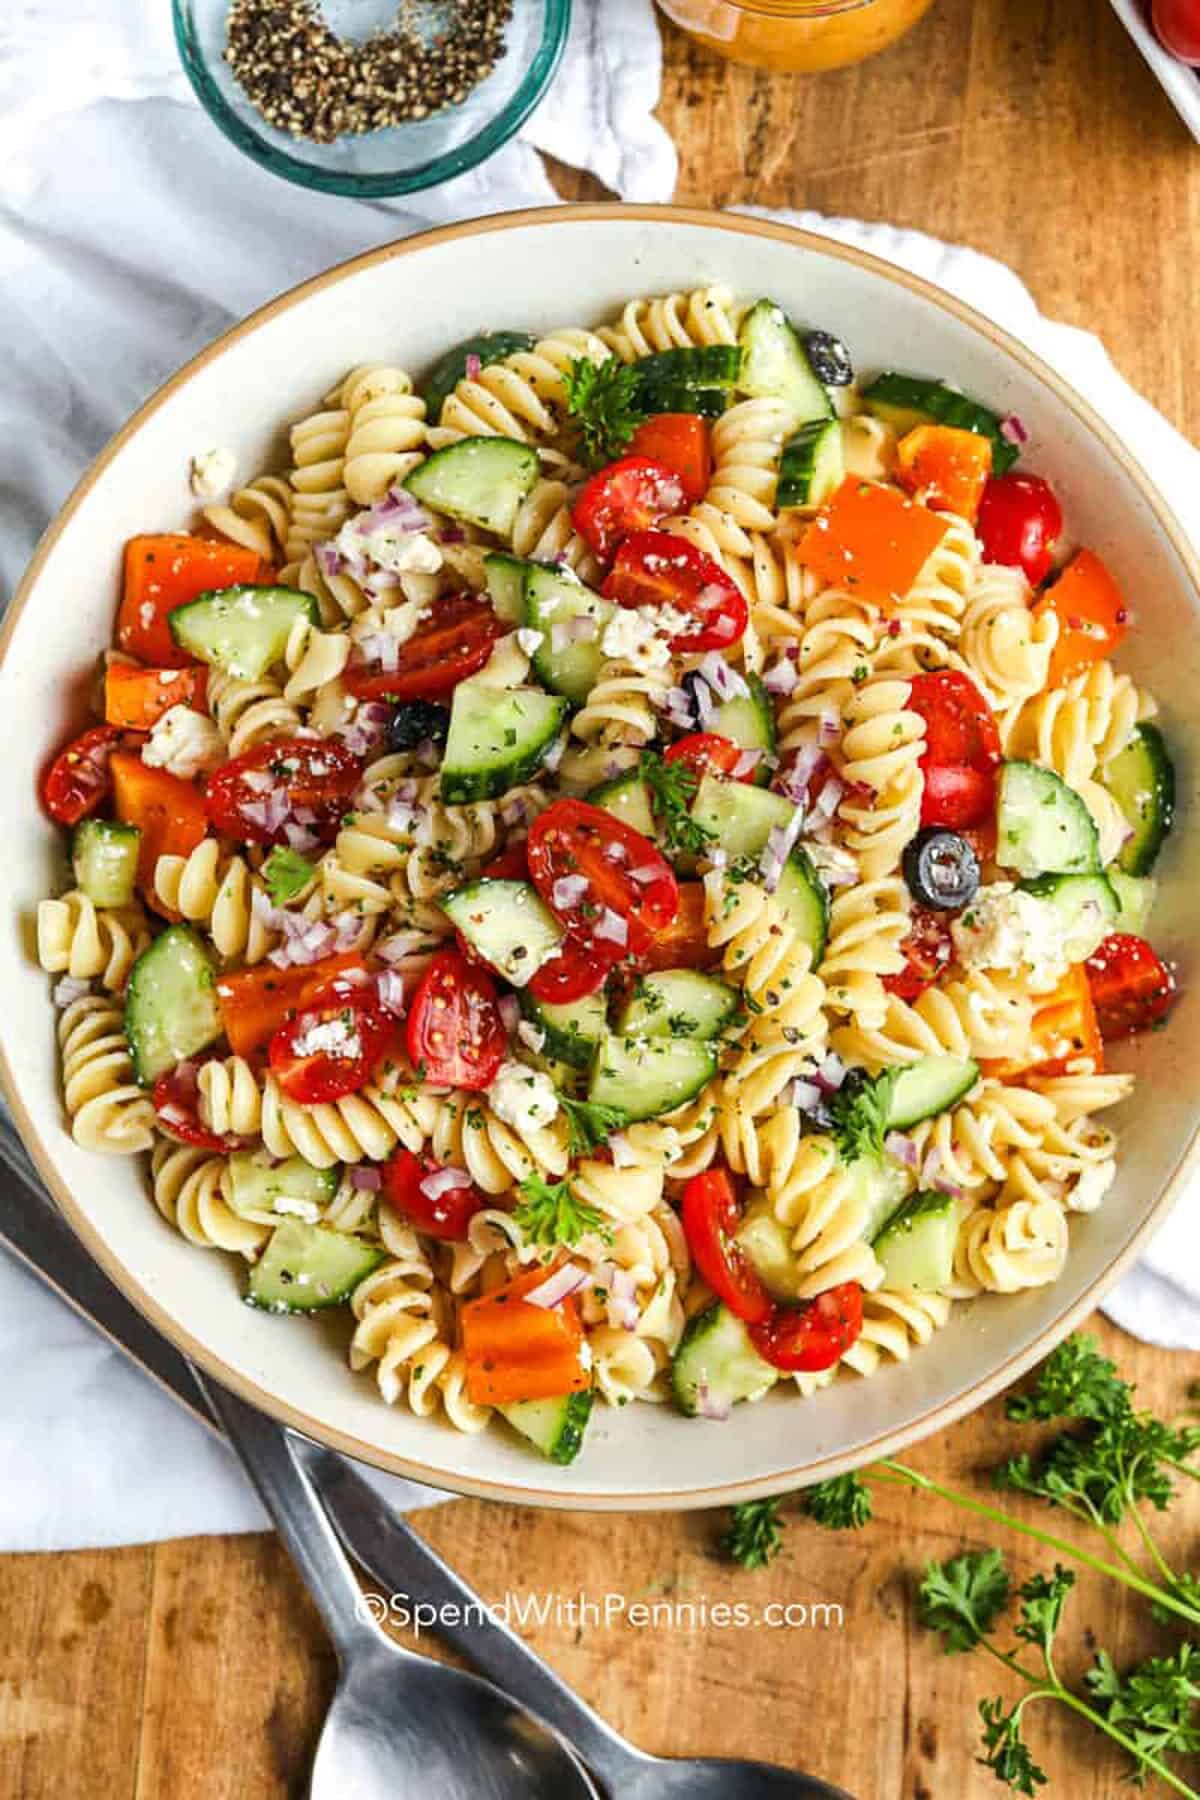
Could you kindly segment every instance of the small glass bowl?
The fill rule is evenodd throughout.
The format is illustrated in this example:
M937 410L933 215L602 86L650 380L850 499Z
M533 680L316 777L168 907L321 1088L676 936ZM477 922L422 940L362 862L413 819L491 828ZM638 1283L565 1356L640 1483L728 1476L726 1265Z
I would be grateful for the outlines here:
M173 0L175 33L183 64L196 94L213 121L232 143L274 174L312 189L363 198L396 196L438 185L476 166L504 145L517 131L541 99L560 62L569 25L571 0L515 0L502 57L490 75L460 104L448 106L424 119L323 145L271 127L247 99L224 59L229 0ZM332 29L358 39L396 22L398 0L323 0L321 11Z

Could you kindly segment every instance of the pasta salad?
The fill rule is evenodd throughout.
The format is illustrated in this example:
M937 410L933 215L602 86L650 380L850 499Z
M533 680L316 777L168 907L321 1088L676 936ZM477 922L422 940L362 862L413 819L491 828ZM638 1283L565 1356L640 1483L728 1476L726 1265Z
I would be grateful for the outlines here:
M857 373L842 340L716 286L640 301L597 329L487 332L449 350L418 387L399 367L361 365L290 431L291 467L213 496L189 531L150 532L127 543L115 631L95 689L96 720L57 756L42 782L43 809L70 833L71 886L38 908L37 954L56 984L65 1109L76 1141L99 1152L147 1156L153 1202L190 1243L243 1258L248 1303L281 1316L344 1307L351 1367L371 1371L383 1398L473 1433L496 1415L560 1464L581 1452L594 1402L663 1401L710 1420L783 1384L802 1394L910 1357L963 1300L1053 1283L1068 1257L1071 1217L1099 1206L1115 1174L1116 1137L1101 1115L1130 1094L1131 1076L1106 1070L1104 1042L1158 1023L1175 982L1146 939L1157 857L1173 820L1173 772L1152 699L1112 662L1133 620L1113 574L1089 547L1073 545L1053 490L1019 465L1025 428L929 374ZM231 472L218 453L197 460L194 484L219 490Z

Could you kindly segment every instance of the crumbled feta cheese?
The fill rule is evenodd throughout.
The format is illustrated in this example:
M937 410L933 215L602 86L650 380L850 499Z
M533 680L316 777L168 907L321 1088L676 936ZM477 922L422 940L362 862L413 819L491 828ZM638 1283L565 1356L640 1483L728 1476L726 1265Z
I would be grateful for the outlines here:
M1069 1211L1081 1213L1091 1213L1097 1210L1115 1179L1116 1171L1116 1162L1110 1159L1084 1169L1075 1185L1067 1194L1066 1205Z
M381 525L370 531L363 531L358 520L352 519L342 526L335 541L336 549L351 563L364 557L378 567L396 573L435 573L441 569L444 560L440 547L424 533L405 531Z
M540 1130L552 1122L559 1110L558 1094L548 1076L518 1061L505 1060L487 1091L488 1102L495 1115L522 1135Z
M361 1055L362 1045L356 1027L346 1018L339 1016L333 1019L320 1021L307 1028L293 1043L292 1051L295 1056L302 1057L318 1054L324 1054L352 1060Z
M981 887L974 900L951 927L957 956L962 966L1024 973L1032 992L1047 992L1059 984L1072 964L1087 960L1106 934L1108 921L1099 906L1081 905L1074 929L1068 933L1063 912L1053 901L1029 894L1004 881Z
M277 1214L297 1217L307 1223L314 1224L319 1221L321 1214L320 1207L312 1201L280 1194L275 1197L273 1209Z
M804 849L820 876L834 886L848 886L857 881L859 876L859 865L856 857L853 853L838 845L805 840Z
M164 769L187 780L217 768L226 758L226 746L219 730L212 720L184 705L177 705L168 709L155 723L141 754L145 765Z
M191 463L191 487L197 497L204 500L214 500L230 488L234 480L237 464L235 453L226 448L211 448L193 456Z

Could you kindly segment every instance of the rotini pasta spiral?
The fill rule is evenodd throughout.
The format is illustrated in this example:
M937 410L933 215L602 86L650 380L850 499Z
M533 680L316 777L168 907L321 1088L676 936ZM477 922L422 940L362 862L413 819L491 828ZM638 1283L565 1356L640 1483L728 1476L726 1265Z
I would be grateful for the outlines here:
M833 1032L833 1047L842 1055L876 1069L896 1063L913 1062L926 1055L949 1054L981 1060L1019 1058L1028 1044L1032 1021L1032 1002L1016 983L1000 975L977 971L926 990L913 1004L889 994L883 1024L874 1028L857 1023Z
M1068 1250L1068 1230L1065 1212L1054 1200L1018 1200L1004 1208L979 1207L962 1220L955 1252L955 1275L958 1293L965 1296L976 1292L1011 1293L1050 1284L1061 1274Z
M770 533L776 529L775 499L779 460L784 441L795 432L798 420L794 409L780 399L751 399L736 403L715 423L712 434L713 472L705 499L708 505L731 517L739 527L749 532Z
M284 554L288 539L293 491L285 478L274 475L264 475L235 491L227 503L209 505L202 510L207 523L227 539L255 552L268 564L276 563Z
M439 420L428 430L429 443L437 449L465 436L492 435L532 442L553 439L561 428L566 402L565 377L573 360L604 361L609 353L598 334L575 328L562 328L541 339L531 351L518 351L463 378L444 402Z
M1036 761L1054 770L1071 787L1091 779L1098 767L1113 757L1127 744L1137 724L1157 711L1153 701L1126 675L1117 672L1109 661L1100 661L1058 687L1041 692L1000 714L1001 743L1006 757Z
M389 488L403 479L419 461L425 438L425 402L414 393L411 378L402 370L386 365L368 365L351 371L335 396L348 415L348 431L344 452L343 481L350 499L356 506L369 506L383 497Z
M905 956L901 946L910 928L908 890L902 879L891 877L870 882L858 883L837 894L831 905L828 940L819 971L833 1009L850 1014L864 1028L876 1028L885 1022L888 998L880 978L898 973L905 967Z
M598 334L608 348L626 363L655 352L703 344L736 344L738 324L745 309L726 286L714 285L684 293L676 293L647 300L632 300L625 306L615 326L601 327Z
M159 1139L154 1148L151 1173L153 1197L162 1216L196 1246L234 1251L253 1261L269 1236L272 1228L267 1224L241 1218L229 1204L228 1158L197 1147Z
M962 625L961 645L969 667L986 698L995 707L1012 708L1044 690L1047 683L1050 659L1058 638L1057 616L1048 608L1036 619L1031 610L1031 592L1023 571L987 562L979 568Z
M217 838L204 838L188 856L162 855L156 864L154 881L156 894L166 908L190 922L206 926L217 951L225 962L242 960L251 965L262 961L279 942L279 931L267 922L272 909L266 890L241 856L224 852Z
M533 1172L561 1178L569 1164L565 1123L561 1118L523 1134L497 1116L481 1096L457 1093L430 1097L432 1120L428 1136L431 1153L439 1162L465 1168L480 1190L493 1196L511 1190Z
M566 563L588 586L598 586L603 577L603 568L574 526L571 514L574 491L565 481L558 479L540 479L517 509L510 541L515 555L535 561Z
M292 706L312 701L320 690L341 677L349 658L352 646L350 636L343 632L321 631L304 618L298 618L289 633L284 653L284 660L289 671L289 678L283 690L283 701Z
M923 1347L948 1320L952 1301L940 1294L883 1288L864 1297L862 1331L858 1339L843 1356L840 1364L863 1376L871 1376L886 1362L906 1362L915 1348Z
M72 1124L72 1136L84 1149L113 1154L137 1154L152 1147L156 1117L151 1099L134 1081L121 1008L110 999L97 996L84 996L64 1008L58 1027L64 1103Z
M254 681L238 678L214 668L209 671L207 693L210 712L225 739L231 757L239 756L258 744L275 738L295 736L302 724L300 711L284 698L282 687L267 676Z
M106 989L117 993L124 988L133 961L150 941L146 915L137 904L121 908L97 907L82 891L72 890L60 898L40 901L36 921L38 960L44 971L86 981L98 977Z
M859 856L863 876L871 880L895 870L904 847L919 828L923 778L919 767L926 727L921 716L907 708L909 684L901 680L883 678L864 682L848 702L843 713L845 727L839 752L842 774L849 787L870 790L870 802L852 796L843 801L839 814L846 828L845 846Z

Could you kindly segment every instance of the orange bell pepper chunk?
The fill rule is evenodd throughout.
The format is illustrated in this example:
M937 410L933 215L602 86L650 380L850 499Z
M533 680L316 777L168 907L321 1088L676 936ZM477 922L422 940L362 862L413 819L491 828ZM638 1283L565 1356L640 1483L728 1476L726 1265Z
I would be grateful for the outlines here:
M250 1058L267 1045L279 1027L289 1022L330 979L349 970L366 970L359 954L346 951L311 964L281 969L269 964L220 976L217 982L217 998L226 1035L235 1054Z
M719 952L714 952L710 944L706 925L703 886L699 881L680 881L679 886L679 907L674 920L655 937L648 951L636 959L638 971L668 970L674 968L706 969L719 959Z
M261 562L257 553L240 546L179 533L135 536L125 546L123 592L118 612L116 635L118 648L147 664L176 669L189 666L197 660L173 641L168 622L168 612L208 591L261 580Z
M912 586L923 566L949 529L948 521L891 488L849 476L812 522L797 546L797 559L825 581L890 611Z
M1034 1013L1028 1053L1019 1060L992 1060L981 1063L982 1073L1006 1080L1025 1074L1056 1076L1068 1073L1071 1067L1086 1059L1092 1063L1095 1072L1102 1073L1105 1066L1103 1046L1085 966L1081 965L1070 969L1058 987L1041 999Z
M1051 613L1058 619L1059 635L1049 666L1049 686L1060 686L1089 665L1112 655L1127 633L1128 610L1118 584L1102 560L1088 549L1077 553L1054 584L1047 589L1032 609L1035 620Z
M206 694L207 669L203 666L182 669L146 668L131 664L113 663L106 669L104 684L105 716L107 723L126 729L147 731L172 707L181 705L201 710Z
M460 1317L468 1396L476 1405L493 1405L560 1396L589 1389L592 1377L583 1362L584 1336L576 1302L571 1296L550 1309L531 1305L523 1297L543 1283L551 1272L544 1267L524 1272L503 1287L464 1305Z
M989 438L970 431L939 425L922 425L908 432L897 444L897 479L921 503L934 509L948 511L974 522L992 467L992 448Z
M118 820L138 827L141 833L138 884L144 898L153 909L170 917L155 894L154 876L159 856L167 854L187 856L206 835L207 824L202 795L192 783L162 769L148 766L137 755L119 750L111 756L109 766L113 782L115 808Z

